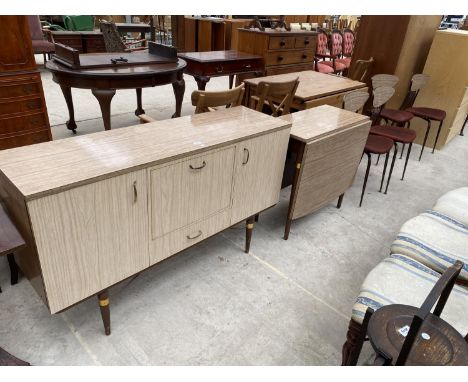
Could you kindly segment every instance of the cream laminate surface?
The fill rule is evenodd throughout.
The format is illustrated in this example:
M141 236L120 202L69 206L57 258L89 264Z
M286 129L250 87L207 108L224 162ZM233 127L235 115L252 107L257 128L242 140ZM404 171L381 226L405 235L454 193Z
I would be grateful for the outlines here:
M299 78L299 84L294 98L304 102L313 99L361 88L366 87L365 83L360 82L348 79L349 78L325 74L314 71L303 71L299 72L275 75L264 77L258 77L244 80L245 83L256 87L259 82L264 81L278 82L294 80L295 78Z
M183 155L194 154L221 146L225 146L247 138L252 138L265 132L289 127L289 123L240 106L211 113L206 113L129 127L117 130L105 131L69 139L59 140L36 145L0 151L0 169L12 182L24 196L28 200L129 171L174 160Z
M314 108L308 109L282 116L280 118L288 122L292 123L291 133L291 137L303 142L309 142L357 125L370 120L369 117L327 105L323 105Z

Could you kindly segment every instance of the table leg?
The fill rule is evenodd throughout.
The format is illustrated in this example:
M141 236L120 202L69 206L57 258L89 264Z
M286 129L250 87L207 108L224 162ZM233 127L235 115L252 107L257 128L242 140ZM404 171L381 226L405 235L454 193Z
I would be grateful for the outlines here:
M176 110L174 114L173 113L172 118L176 118L181 116L181 110L183 98L185 90L185 81L183 78L179 80L172 83L174 93L176 101Z
M144 109L142 107L142 90L141 88L137 88L136 90L137 98L137 108L135 111L135 115L138 116L145 113Z
M67 128L73 132L75 135L76 133L77 126L76 124L74 114L74 109L72 95L71 91L71 87L60 85L63 94L66 102L69 113L69 119L66 123Z
M253 230L254 226L255 217L253 215L246 220L246 238L245 249L245 253L249 253L251 240Z
M116 89L92 89L92 93L97 99L100 105L101 110L104 123L105 130L111 130L111 101L116 92Z
M207 82L209 82L210 78L211 77L201 76L194 76L194 77L196 81L198 86L198 90L200 90L204 91L206 87Z
M13 254L8 254L7 257L8 262L10 270L11 281L11 285L14 285L18 283L18 279L19 271L18 265L17 265Z
M229 89L232 89L234 81L234 79L235 75L231 74L230 76L229 74Z

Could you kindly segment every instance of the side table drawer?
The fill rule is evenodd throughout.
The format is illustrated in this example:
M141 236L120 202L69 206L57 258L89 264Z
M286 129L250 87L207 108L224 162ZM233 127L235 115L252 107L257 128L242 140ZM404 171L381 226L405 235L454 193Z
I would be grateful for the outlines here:
M232 184L235 150L234 145L230 147L186 158L180 161L166 164L148 170L149 180L149 201L151 228L151 238L154 239L191 224L226 208L230 207L231 201Z
M294 48L295 41L295 37L281 37L277 36L279 37L270 37L269 42L269 48L270 50L283 49L290 49Z
M210 76L223 75L234 73L245 72L251 72L259 70L263 70L262 60L240 60L236 61L231 61L209 65L211 67L207 67L206 74Z
M226 209L222 211L202 220L158 238L150 242L150 266L201 241L230 226L230 209Z
M312 62L314 58L314 52L311 50L301 50L297 51L273 52L268 53L265 60L265 66L276 65L284 65L291 64Z

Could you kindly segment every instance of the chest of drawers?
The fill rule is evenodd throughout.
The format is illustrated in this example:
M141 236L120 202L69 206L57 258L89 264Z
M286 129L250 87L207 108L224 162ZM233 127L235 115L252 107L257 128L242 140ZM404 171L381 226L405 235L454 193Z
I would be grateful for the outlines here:
M312 70L314 59L316 43L316 32L306 31L293 31L287 32L273 31L264 31L245 29L239 29L239 37L238 50L249 53L262 55L264 59L266 75L280 74L308 70Z
M28 246L17 257L17 262L52 313L57 313L215 234L272 206L278 202L291 123L240 107L114 130L22 148L0 152L0 195L7 205L9 214L26 240Z

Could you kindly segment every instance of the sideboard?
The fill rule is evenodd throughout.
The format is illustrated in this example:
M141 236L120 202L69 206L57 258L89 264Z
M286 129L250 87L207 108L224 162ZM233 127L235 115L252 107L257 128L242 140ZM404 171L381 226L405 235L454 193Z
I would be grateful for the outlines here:
M278 203L291 123L240 106L233 108L49 142L0 152L0 195L6 205L10 216L25 239L28 247L16 254L17 263L53 314L59 312L97 293L106 333L110 334L109 298L107 288L241 221L246 220L246 252L249 248L255 215Z

